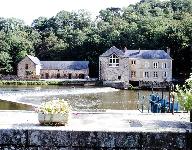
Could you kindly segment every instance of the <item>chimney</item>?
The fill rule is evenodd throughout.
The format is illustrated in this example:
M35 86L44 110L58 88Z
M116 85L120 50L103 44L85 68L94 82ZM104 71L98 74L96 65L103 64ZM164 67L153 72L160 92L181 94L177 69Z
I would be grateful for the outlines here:
M167 53L170 57L170 49L171 48L167 47Z

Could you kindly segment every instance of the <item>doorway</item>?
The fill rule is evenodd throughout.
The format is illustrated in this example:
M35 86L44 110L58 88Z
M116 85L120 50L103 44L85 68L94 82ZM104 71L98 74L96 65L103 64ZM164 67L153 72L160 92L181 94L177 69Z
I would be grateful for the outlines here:
M47 72L45 75L46 80L47 79L49 78L49 74Z
M72 74L70 72L68 78L71 79L72 78Z

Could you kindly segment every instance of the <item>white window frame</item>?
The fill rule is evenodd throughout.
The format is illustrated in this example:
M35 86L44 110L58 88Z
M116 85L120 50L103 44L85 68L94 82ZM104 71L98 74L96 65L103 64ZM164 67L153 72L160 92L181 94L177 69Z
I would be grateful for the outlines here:
M109 67L118 67L119 65L119 57L117 55L113 54L109 57Z
M146 71L144 72L143 73L143 77L145 78L149 78L149 73L150 72Z
M136 78L136 71L131 71L131 78Z
M131 64L134 65L136 65L136 60L131 60Z
M158 62L153 62L153 68L156 68L154 69L158 68Z
M158 78L158 72L153 72L153 76L154 78Z
M169 68L167 66L167 62L163 62L162 64L162 68L165 69Z
M168 76L168 72L163 72L163 78L167 78Z

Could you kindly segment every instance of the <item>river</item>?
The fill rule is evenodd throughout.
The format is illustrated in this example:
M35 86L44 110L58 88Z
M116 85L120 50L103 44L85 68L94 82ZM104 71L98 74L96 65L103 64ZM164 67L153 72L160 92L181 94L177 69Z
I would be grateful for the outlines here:
M72 86L0 86L0 109L17 110L33 110L33 108L39 106L41 102L49 100L55 98L62 98L68 101L71 106L73 110L79 110L83 111L92 110L105 110L109 109L114 110L137 110L138 95L138 91L134 90L120 90L108 87L94 87ZM140 97L146 96L144 99L147 104L151 91L146 91L140 90L139 93ZM167 96L168 92L164 92L164 96ZM161 94L160 90L159 92L160 96Z

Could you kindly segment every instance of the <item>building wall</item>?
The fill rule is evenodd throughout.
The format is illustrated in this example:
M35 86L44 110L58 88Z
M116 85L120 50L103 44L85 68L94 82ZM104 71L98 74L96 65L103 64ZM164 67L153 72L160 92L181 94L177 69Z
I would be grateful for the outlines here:
M105 81L118 81L129 82L129 72L128 59L126 58L120 58L119 56L119 66L114 67L110 66L109 65L109 58L107 57L99 57L99 79Z
M41 78L45 78L43 79L50 78L48 79L53 78L57 78L70 79L68 78L75 79L84 78L89 75L89 69L75 70L51 70L41 69Z
M136 59L131 58L129 59L130 73L129 72L130 76L129 76L131 81L137 81L141 80L146 81L154 81L163 82L164 80L169 81L173 80L172 79L172 60L170 59ZM133 71L137 72L135 78L132 74L134 73L131 73ZM148 72L149 76L150 77L145 77L145 72ZM154 63L158 63L157 68L154 68ZM154 72L157 72L157 77L154 77ZM167 75L167 77L163 77L164 73L165 71ZM137 64L132 64L132 61L135 61L136 63ZM166 68L164 67L164 63L166 63Z
M103 81L121 81L125 82L134 81L153 81L162 82L166 80L167 81L171 81L172 79L172 60L170 59L142 59L124 58L120 58L119 66L117 67L113 67L109 66L109 57L100 57L99 60L99 79ZM154 68L154 63L157 63L157 68ZM145 72L148 72L148 77L145 77ZM157 72L157 77L154 77L154 72ZM132 72L135 72L135 76L132 75ZM165 71L167 76L165 78L164 75ZM132 64L132 61L135 61L135 64ZM164 63L166 63L166 68L164 67ZM121 79L117 78L121 75Z
M26 56L25 58L18 63L17 73L18 77L23 78L32 78L32 76L37 75L39 75L40 70L41 69L37 70L39 69L36 69L41 67L37 65ZM28 64L28 69L26 69L26 64ZM39 67L36 67L37 66Z

